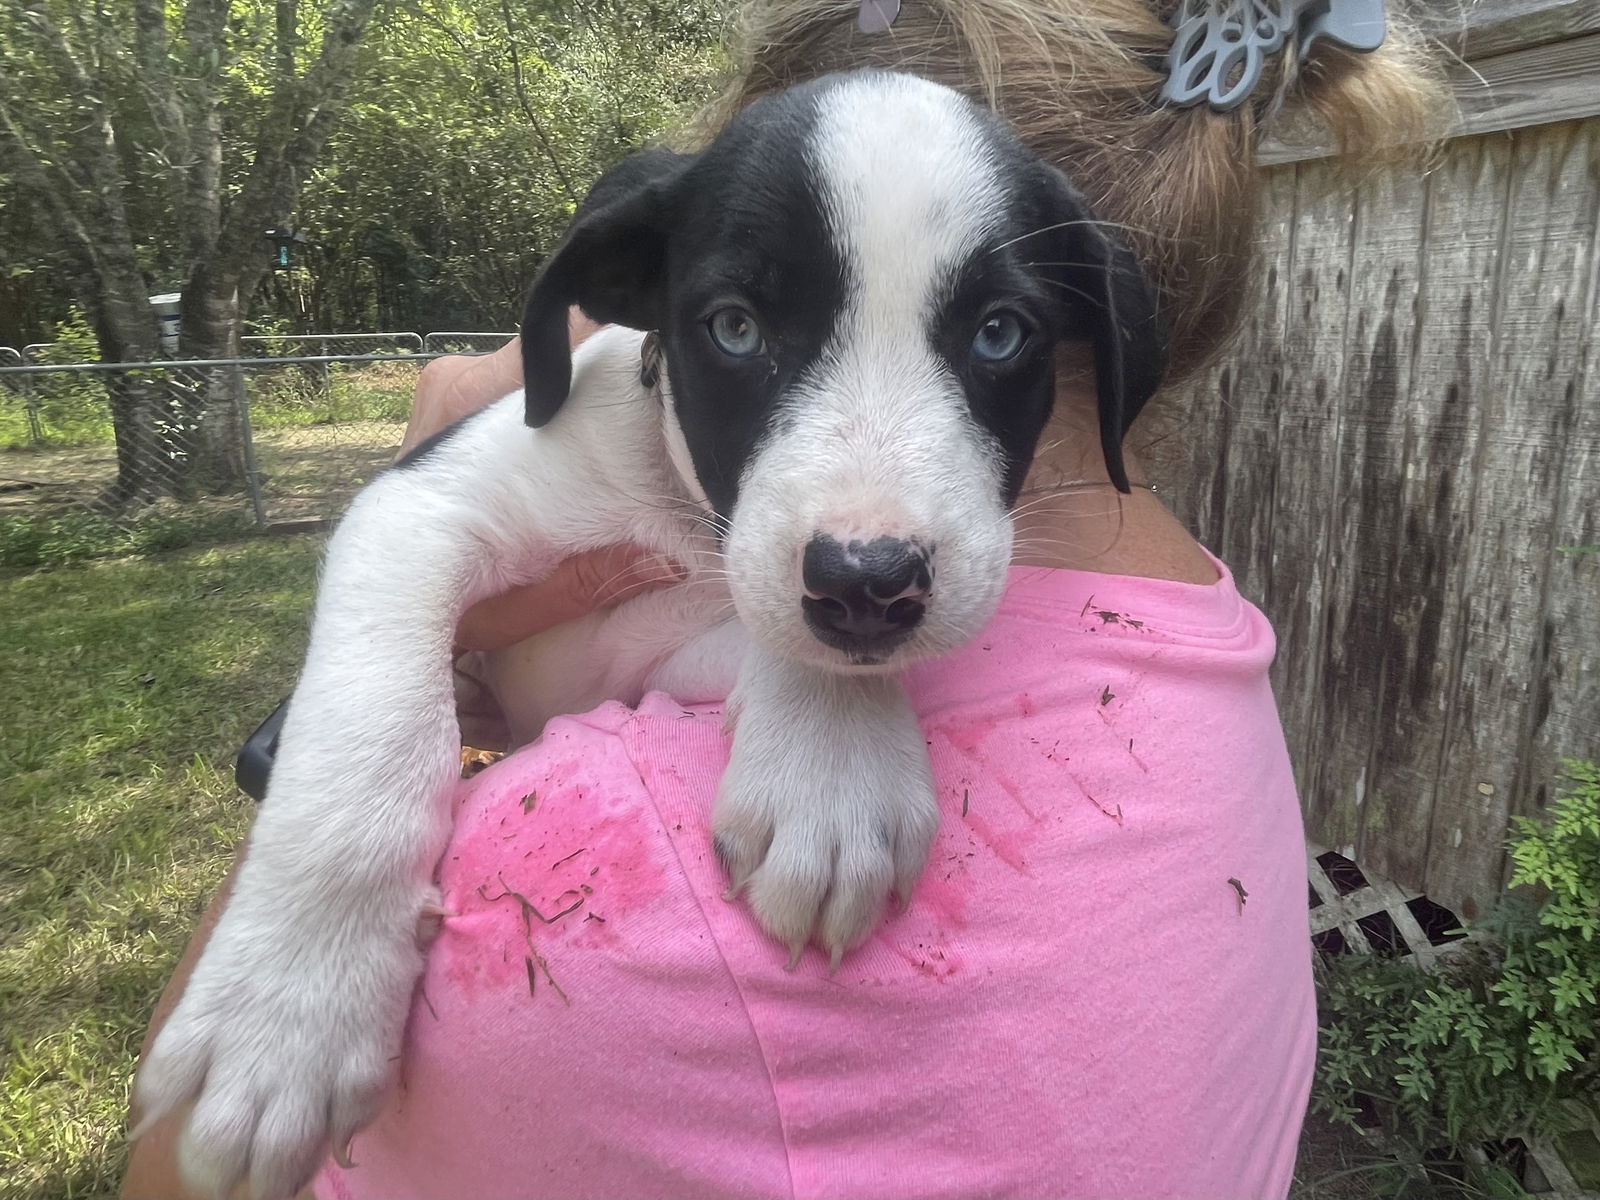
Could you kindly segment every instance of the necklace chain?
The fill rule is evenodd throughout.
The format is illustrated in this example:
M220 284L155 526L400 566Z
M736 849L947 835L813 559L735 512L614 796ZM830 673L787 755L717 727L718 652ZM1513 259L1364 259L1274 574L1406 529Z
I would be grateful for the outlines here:
M1038 489L1040 491L1056 491L1077 488L1113 486L1110 480L1076 479ZM1153 494L1160 494L1157 486L1153 484L1130 482L1130 488L1145 490Z

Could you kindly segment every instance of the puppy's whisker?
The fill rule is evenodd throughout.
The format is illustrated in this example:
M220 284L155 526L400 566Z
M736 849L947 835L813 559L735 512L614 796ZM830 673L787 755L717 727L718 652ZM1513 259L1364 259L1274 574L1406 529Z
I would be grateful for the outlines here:
M1045 226L1017 236L993 247L989 253L996 253L1031 238L1062 229L1079 226L1094 226L1134 233L1142 233L1147 232L1139 226L1090 218L1078 218Z
M1098 307L1104 304L1103 298L1097 297L1063 281L1046 279L1042 282L1079 296L1092 305Z

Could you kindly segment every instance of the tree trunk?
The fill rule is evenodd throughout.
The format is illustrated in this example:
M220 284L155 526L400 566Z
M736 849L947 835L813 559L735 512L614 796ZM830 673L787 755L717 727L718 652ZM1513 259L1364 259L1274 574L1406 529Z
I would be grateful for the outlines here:
M100 506L120 509L152 503L162 498L191 499L195 493L191 468L196 427L193 420L191 398L186 388L161 372L109 372L106 377L115 434L118 473L115 482L99 499Z
M194 438L193 412L186 389L169 373L156 370L109 371L100 377L106 385L116 444L117 478L100 497L101 506L120 508L151 503L163 498L186 498L193 494L188 472ZM153 311L147 302L143 277L135 274L119 287L98 289L83 297L97 336L103 362L145 362L157 357L158 331Z
M194 490L214 494L242 492L246 482L243 420L238 399L243 391L242 367L186 368L184 382L194 423L193 444L188 464L188 482ZM237 280L226 277L217 278L202 266L192 274L185 290L179 356L194 359L233 359L239 357L240 296Z

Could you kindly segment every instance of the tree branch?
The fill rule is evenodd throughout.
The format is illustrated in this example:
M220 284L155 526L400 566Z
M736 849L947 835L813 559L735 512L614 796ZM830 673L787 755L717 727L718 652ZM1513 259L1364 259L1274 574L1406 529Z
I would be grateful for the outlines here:
M123 181L115 133L104 94L96 81L85 70L62 31L53 23L38 0L22 6L23 28L31 29L63 85L64 93L89 113L90 123L66 129L68 145L73 149L72 161L87 174L88 192L83 198L97 210L89 226L99 230L98 242L121 242L132 258L132 245L122 191Z
M217 82L224 67L224 45L229 0L187 0L183 13L183 33L186 46L188 75L185 86L191 118L190 136L193 159L187 181L184 207L181 211L191 265L214 250L221 232L223 201L222 174L223 146L222 116L217 99Z
M193 168L193 155L186 116L172 68L164 0L133 0L135 53L138 66L138 82L160 141L160 150L169 172L165 180L176 214L184 214L188 174Z
M526 92L519 52L517 48L518 36L513 23L509 0L501 0L501 8L507 35L507 43L511 57L513 85L522 111L529 122L547 158L561 183L569 201L575 205L579 199L571 181L554 151L541 123L532 108Z
M217 270L242 281L253 260L265 261L266 248L261 236L264 229L287 220L306 175L312 169L343 109L343 101L354 78L355 59L363 36L380 0L333 0L324 16L324 30L317 58L300 78L279 78L272 102L262 124L252 167L229 211L219 242Z

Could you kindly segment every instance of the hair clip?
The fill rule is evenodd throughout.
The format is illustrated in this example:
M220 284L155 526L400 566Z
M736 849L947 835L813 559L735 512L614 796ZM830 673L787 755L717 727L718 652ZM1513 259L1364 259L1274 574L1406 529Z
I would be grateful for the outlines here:
M864 33L880 33L888 31L899 13L901 5L899 0L861 0L857 23L859 30Z
M1354 51L1369 52L1382 44L1385 34L1384 0L1185 0L1171 22L1176 32L1168 56L1168 77L1161 92L1163 100L1178 106L1191 106L1204 101L1216 112L1229 112L1243 103L1259 84L1267 56L1280 51L1291 32L1297 33L1300 61L1304 63L1312 46L1323 37Z

